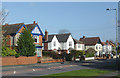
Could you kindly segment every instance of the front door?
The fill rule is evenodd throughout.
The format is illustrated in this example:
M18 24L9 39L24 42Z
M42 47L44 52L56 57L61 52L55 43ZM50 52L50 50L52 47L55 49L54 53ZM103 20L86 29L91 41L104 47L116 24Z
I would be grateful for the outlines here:
M36 48L37 57L42 57L41 48Z

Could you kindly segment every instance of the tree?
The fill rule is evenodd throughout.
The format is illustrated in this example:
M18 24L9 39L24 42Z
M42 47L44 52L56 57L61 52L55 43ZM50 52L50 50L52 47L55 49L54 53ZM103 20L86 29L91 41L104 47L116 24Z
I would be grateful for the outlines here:
M2 44L2 46L7 46L7 42L11 39L9 38L7 36L5 37L4 35L2 41L3 39Z
M9 13L7 9L2 9L0 12L0 19L2 26L5 22L6 18L7 17Z
M17 45L18 43L18 48L17 48L19 53L21 54L19 55L28 56L26 57L30 56L34 56L35 54L35 48L34 39L32 37L29 29L25 28L21 34L18 40Z

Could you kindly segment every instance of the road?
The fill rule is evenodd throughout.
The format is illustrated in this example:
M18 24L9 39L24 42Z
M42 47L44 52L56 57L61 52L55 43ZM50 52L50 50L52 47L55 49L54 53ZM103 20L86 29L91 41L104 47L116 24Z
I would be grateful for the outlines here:
M120 60L112 59L110 60L94 60L90 61L74 62L65 62L64 64L58 63L54 63L42 64L40 63L31 65L27 65L13 66L3 66L2 69L2 75L5 76L41 76L50 74L57 73L65 72L74 70L87 69L100 69L109 70L113 70L117 71L120 70Z

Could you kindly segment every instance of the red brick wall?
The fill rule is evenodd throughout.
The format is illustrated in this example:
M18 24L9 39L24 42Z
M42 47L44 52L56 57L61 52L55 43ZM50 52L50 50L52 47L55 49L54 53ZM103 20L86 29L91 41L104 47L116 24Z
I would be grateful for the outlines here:
M48 43L44 43L44 50L48 50Z
M62 59L53 59L53 60L41 61L41 63L48 63L59 62L64 62L64 60Z
M8 65L22 65L29 64L33 64L37 63L37 56L31 56L29 57L21 56L17 58L16 58L13 56L5 56L7 57L2 57L2 59L1 58L0 61L2 60L2 63L3 66Z

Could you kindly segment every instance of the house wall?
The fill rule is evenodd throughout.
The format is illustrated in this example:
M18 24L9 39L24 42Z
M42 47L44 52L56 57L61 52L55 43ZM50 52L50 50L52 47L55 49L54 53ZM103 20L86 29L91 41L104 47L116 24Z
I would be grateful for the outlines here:
M102 52L102 45L101 44L97 44L95 45L95 49L98 53L98 51Z
M75 47L74 46L75 50L84 50L84 44L80 44L78 43L74 45ZM80 46L80 47L79 48L79 46Z
M55 35L50 43L48 43L48 50L59 50L57 49L61 46L60 45L58 41L56 36ZM56 45L54 47L54 43L55 41Z
M107 52L112 52L112 46L110 45L104 45L102 49L102 51L106 53Z
M66 44L67 46L66 47L68 51L69 48L73 48L74 50L74 41L71 35L70 35L68 39ZM72 46L69 46L69 42L72 42Z
M34 33L41 34L37 26L33 29L32 33Z

